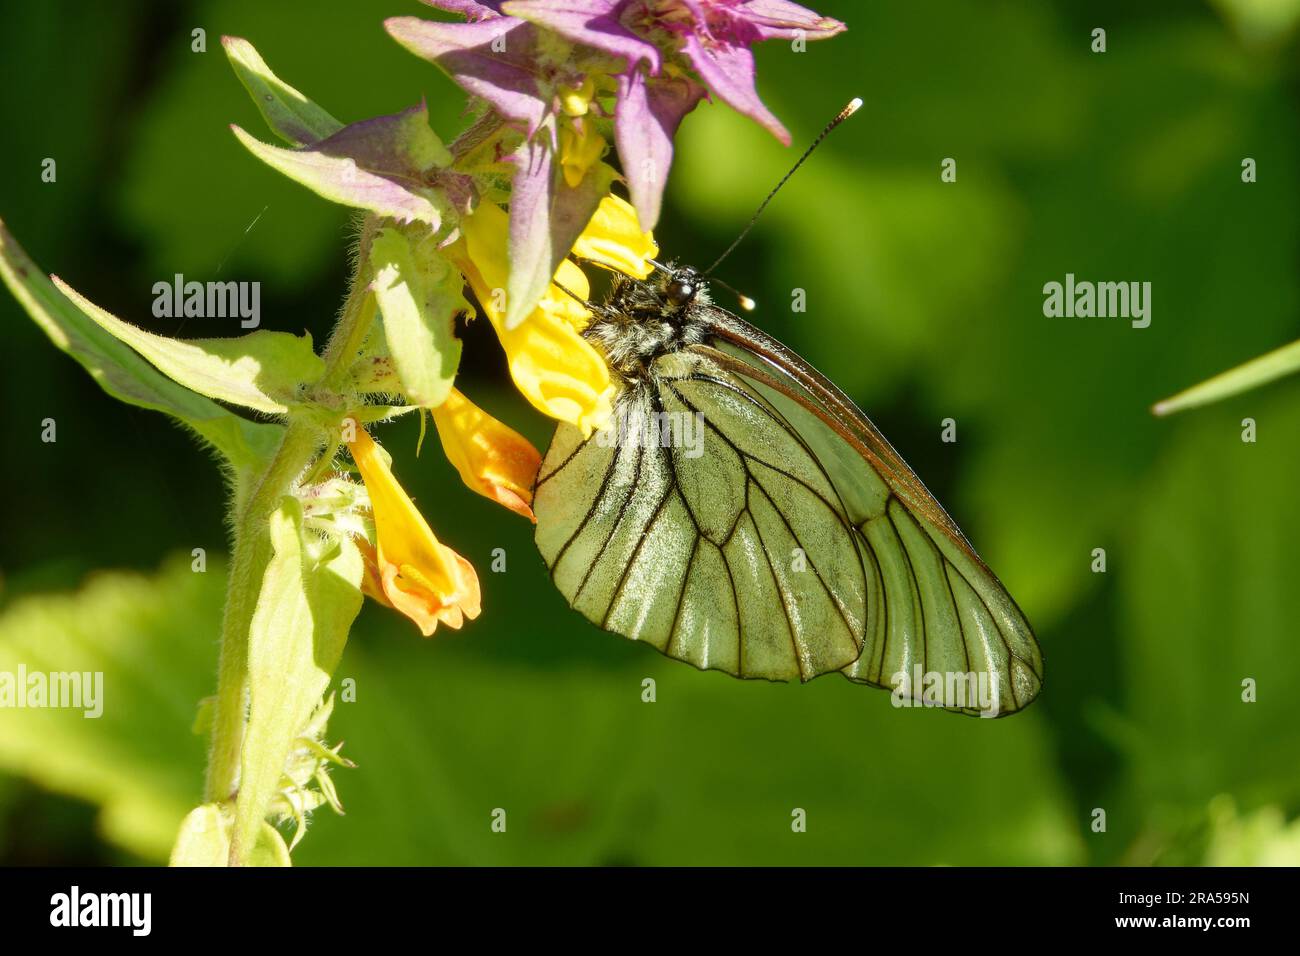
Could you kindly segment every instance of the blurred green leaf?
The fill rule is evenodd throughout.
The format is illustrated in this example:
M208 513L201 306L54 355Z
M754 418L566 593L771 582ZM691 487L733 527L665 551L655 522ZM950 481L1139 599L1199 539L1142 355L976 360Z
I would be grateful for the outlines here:
M324 818L296 854L300 864L585 864L1076 863L1083 859L1077 825L1063 793L1040 723L1032 713L1011 720L987 721L891 708L888 696L831 676L804 686L738 681L664 660L646 648L628 646L578 620L548 617L525 631L528 640L566 641L579 629L596 645L608 644L626 666L602 671L578 662L561 668L475 661L453 652L455 644L488 639L482 632L424 643L382 619L385 641L365 617L337 675L354 682L355 702L339 702L331 726L363 769L348 778L347 819ZM807 810L808 832L791 832L792 809ZM657 680L656 702L642 702L644 678ZM492 832L492 812L506 810L507 832ZM1007 797L1007 780L1016 780L1014 800ZM485 605L485 619L506 609Z
M1247 40L1256 43L1275 44L1279 45L1300 21L1300 2L1296 0L1212 0L1212 4L1223 12Z
M1143 506L1130 517L1130 528L1113 551L1111 561L1121 589L1124 662L1133 751L1129 755L1137 807L1199 808L1220 793L1234 794L1247 804L1300 801L1300 765L1294 760L1294 729L1300 725L1300 698L1289 691L1300 682L1300 658L1295 652L1291 622L1300 619L1300 591L1295 582L1300 515L1293 502L1297 478L1293 436L1300 433L1300 401L1275 397L1257 400L1253 413L1261 428L1258 442L1242 442L1238 417L1221 412L1189 418L1138 493ZM1253 682L1254 702L1245 701L1247 680Z
M1223 867L1230 866L1300 866L1300 820L1287 821L1281 809L1275 806L1266 806L1248 814L1239 814L1232 798L1220 796L1211 802L1209 810L1211 834L1204 862L1207 866Z
M1239 394L1300 370L1300 340L1266 354L1213 377L1156 404L1152 409L1153 414L1161 416L1211 403Z
M181 820L201 792L204 743L189 732L198 700L210 690L222 599L222 569L212 561L206 573L192 573L187 555L168 561L156 576L113 571L98 574L76 593L22 598L0 615L0 672L16 673L21 664L29 672L103 672L103 716L86 718L80 709L0 709L0 769L32 780L43 787L100 805L99 823L106 839L150 860L165 860Z

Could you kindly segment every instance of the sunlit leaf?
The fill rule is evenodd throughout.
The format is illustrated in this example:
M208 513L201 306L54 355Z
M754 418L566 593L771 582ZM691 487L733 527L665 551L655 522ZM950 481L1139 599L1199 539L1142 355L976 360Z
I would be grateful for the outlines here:
M271 414L285 413L296 400L299 387L320 377L324 371L324 364L313 350L311 338L262 329L239 337L180 340L154 334L116 318L88 300L55 276L53 282L68 299L105 331L132 348L172 381L205 396Z
M301 506L288 497L271 517L270 534L274 554L264 576L250 630L248 651L249 709L241 756L241 769L233 842L244 843L253 838L264 819L297 738L303 734L326 689L343 650L351 623L361 606L362 557L349 538L340 543L332 557L317 559L304 538Z
M458 272L433 249L419 257L407 236L398 230L385 228L374 238L371 248L370 260L374 275L373 286L381 314L388 351L396 367L403 390L413 403L434 407L441 404L452 387L461 354L461 341L453 334L456 314L472 311L462 292L464 281Z
M93 315L80 306L86 300L69 298L66 287L57 288L35 265L0 222L0 276L24 308L58 348L72 356L88 371L108 394L134 405L168 413L210 443L239 468L250 468L261 462L279 442L281 426L245 420L164 375L92 318L108 315L95 307Z
M328 200L408 222L420 221L437 230L443 219L444 197L428 182L430 170L451 162L451 156L428 124L427 108L422 104L398 114L361 121L344 127L325 139L299 149L285 149L260 142L238 126L231 126L236 137L248 150L268 165Z
M1296 341L1222 373L1157 403L1151 410L1156 415L1161 416L1215 402L1263 385L1300 370L1300 341Z
M241 38L228 36L222 38L222 44L234 70L272 130L292 144L301 146L327 137L341 128L342 124L296 89L280 80L268 66L251 43Z

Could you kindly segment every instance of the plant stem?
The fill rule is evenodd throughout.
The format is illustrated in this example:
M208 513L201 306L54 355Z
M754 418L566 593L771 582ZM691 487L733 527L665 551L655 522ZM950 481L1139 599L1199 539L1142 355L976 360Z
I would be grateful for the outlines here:
M235 799L238 790L247 705L248 637L266 569L272 557L268 523L272 513L312 462L327 437L310 415L290 413L281 443L233 517L234 542L223 617L217 688L205 789L205 802L219 803ZM349 295L324 352L325 372L313 390L317 399L327 399L346 374L366 338L376 313L369 287L367 256L377 221L368 216L359 237L357 263ZM237 837L231 837L230 862L243 863L252 848L237 845Z
M290 492L293 480L308 466L319 445L319 428L305 421L289 421L280 446L255 485L234 525L235 535L222 628L216 703L214 711L205 800L216 803L234 798L237 786L245 713L248 634L264 574L272 555L267 522L282 496Z
M370 268L368 260L372 241L378 225L377 217L368 216L363 223L358 241L351 286L338 322L332 332L323 354L326 370L316 388L327 391L336 387L349 370L352 362L364 344L375 315L374 300L369 287Z

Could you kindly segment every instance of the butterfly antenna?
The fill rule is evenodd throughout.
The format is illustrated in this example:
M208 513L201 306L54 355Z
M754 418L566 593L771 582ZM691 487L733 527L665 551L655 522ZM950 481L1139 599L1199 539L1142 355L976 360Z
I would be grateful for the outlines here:
M723 262L748 234L762 213L778 192L829 134L833 130L857 111L862 106L862 99L856 97L843 108L826 126L785 175L776 185L759 206L747 224L736 238L704 273L704 277L709 277L715 268Z
M606 310L604 306L600 304L581 296L561 283L556 279L552 278L552 283L573 299L582 305L594 314L604 314Z
M737 290L722 280L714 278L709 278L709 282L720 286L733 294L737 299L740 307L746 312L756 309L756 303L753 299ZM652 258L647 257L645 261L661 272L670 273L674 270L671 265L662 263Z
M752 311L756 308L756 302L750 297L742 293L727 283L715 277L711 277L708 281L712 284L720 286L733 294L736 298L741 309L747 312Z

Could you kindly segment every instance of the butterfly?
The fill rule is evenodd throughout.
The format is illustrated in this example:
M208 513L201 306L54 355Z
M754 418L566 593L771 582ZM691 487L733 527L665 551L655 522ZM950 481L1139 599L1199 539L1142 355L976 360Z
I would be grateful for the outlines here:
M573 608L599 627L650 645L672 658L739 677L804 681L837 670L853 681L894 690L897 702L920 701L964 713L1004 716L1028 706L1042 687L1043 660L1036 638L1018 606L936 499L853 401L798 354L738 316L710 302L706 278L694 268L659 264L645 280L616 273L604 304L587 303L594 316L583 334L605 357L619 389L610 426L585 439L573 425L559 424L537 476L534 492L536 542L555 584Z

